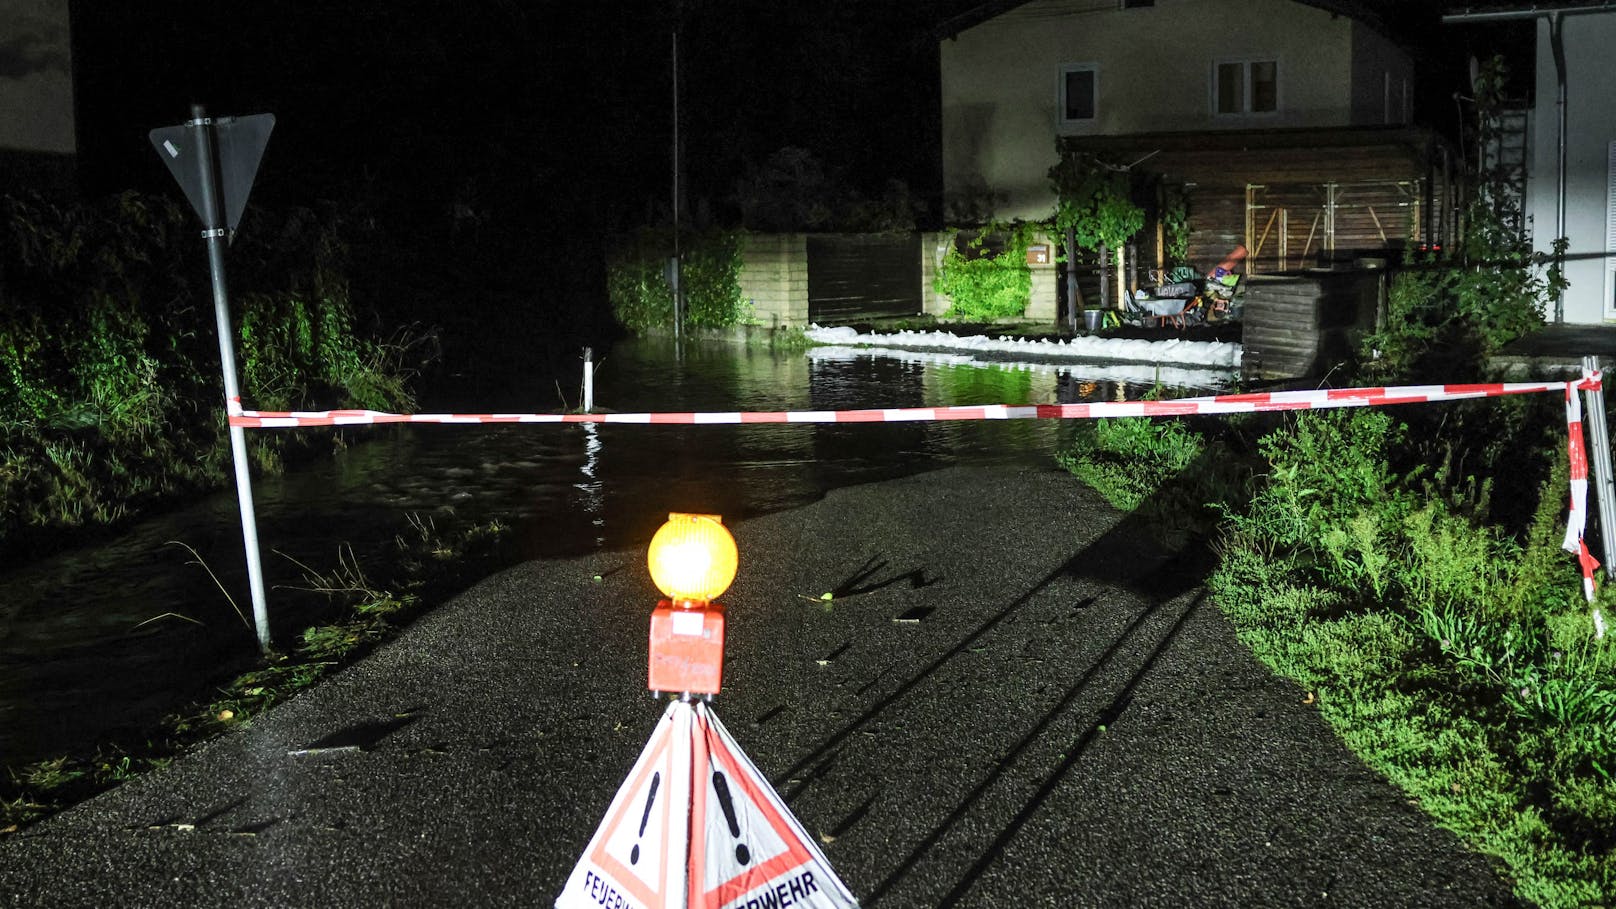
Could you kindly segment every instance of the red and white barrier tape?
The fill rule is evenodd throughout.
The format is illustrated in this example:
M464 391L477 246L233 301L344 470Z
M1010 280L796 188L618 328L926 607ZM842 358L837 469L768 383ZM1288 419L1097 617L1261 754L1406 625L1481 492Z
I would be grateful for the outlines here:
M1591 381L1597 388L1598 374L1573 382L1494 383L1313 390L1211 396L1152 401L1033 405L994 405L825 411L600 413L444 413L400 414L366 410L339 410L308 412L272 412L243 410L238 399L230 402L229 425L250 428L273 428L404 423L429 424L537 424L586 423L673 425L771 424L776 423L846 423L1177 416L1395 405L1562 391Z
M1603 375L1595 370L1569 382L1490 383L1309 390L1209 396L1169 400L1040 405L995 405L826 411L580 413L446 413L400 414L366 410L339 410L308 412L244 411L238 398L228 401L229 425L247 428L279 428L407 423L416 424L559 424L592 423L655 425L709 425L807 423L857 423L1174 416L1327 409L1421 403L1553 392L1565 395L1571 469L1571 499L1564 548L1577 555L1582 570L1586 597L1593 599L1593 570L1599 566L1584 542L1588 480L1578 390L1600 388Z
M1583 576L1583 586L1586 599L1591 602L1595 595L1593 572L1600 564L1589 550L1584 539L1587 515L1588 465L1584 442L1580 399L1576 392L1577 383L1566 383L1565 396L1569 443L1568 450L1570 485L1570 499L1567 528L1562 547L1577 557ZM1596 372L1591 378L1596 388L1599 377ZM1596 624L1603 625L1596 611ZM1588 387L1586 378L1580 387ZM1604 630L1599 627L1600 637Z

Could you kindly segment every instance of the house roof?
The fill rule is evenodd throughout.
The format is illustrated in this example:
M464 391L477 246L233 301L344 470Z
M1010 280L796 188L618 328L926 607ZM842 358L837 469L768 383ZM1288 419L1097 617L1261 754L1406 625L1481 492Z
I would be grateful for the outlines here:
M1204 187L1243 187L1249 184L1280 184L1383 179L1387 172L1403 171L1411 178L1426 176L1426 170L1445 153L1456 160L1458 154L1435 132L1420 127L1379 126L1163 133L1110 136L1062 136L1058 141L1061 149L1095 153L1108 160L1133 163L1139 171L1159 173L1192 181Z
M952 38L973 27L1026 4L1032 0L985 0L972 8L951 17L938 24L934 31L938 38ZM1381 31L1386 31L1384 14L1398 5L1398 0L1294 0L1299 3L1357 19Z
M1445 18L1458 19L1468 16L1486 16L1492 14L1520 13L1538 15L1560 12L1572 13L1606 11L1616 12L1616 0L1556 0L1552 2L1508 2L1504 0L1481 0L1477 2L1453 2L1443 3L1443 14Z

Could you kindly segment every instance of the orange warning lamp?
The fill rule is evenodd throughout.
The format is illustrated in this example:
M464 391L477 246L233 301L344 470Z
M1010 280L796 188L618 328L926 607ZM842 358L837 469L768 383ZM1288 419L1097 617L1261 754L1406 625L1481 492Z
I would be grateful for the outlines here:
M679 513L670 513L669 519L654 536L649 546L648 563L653 581L663 593L677 603L689 602L706 603L723 593L734 579L737 569L737 551L733 538L722 524L720 516Z
M711 602L733 582L738 562L735 542L717 515L672 513L650 542L647 561L654 584L670 599L659 601L650 620L649 670L648 688L653 691L711 695L719 692L721 683L724 639L724 613L722 605Z

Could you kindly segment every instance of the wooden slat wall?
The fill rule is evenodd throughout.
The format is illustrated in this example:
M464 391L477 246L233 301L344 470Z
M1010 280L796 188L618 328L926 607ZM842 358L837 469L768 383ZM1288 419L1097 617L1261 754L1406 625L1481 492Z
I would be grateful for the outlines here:
M1276 276L1255 275L1244 280L1242 374L1248 379L1270 381L1315 377L1352 356L1363 333L1374 326L1381 273L1364 272Z
M1391 183L1420 183L1417 197L1423 218L1439 224L1437 213L1450 205L1450 188L1441 182L1440 148L1432 134L1416 130L1345 129L1249 133L1168 134L1130 137L1088 137L1063 140L1067 146L1121 161L1140 161L1135 170L1158 175L1168 182L1186 184L1190 190L1190 260L1197 268L1210 269L1236 246L1246 242L1246 187L1250 184L1266 185L1269 193L1304 193L1312 186L1322 208L1324 184L1382 184L1382 189L1346 186L1346 202L1373 202L1382 225L1377 227L1367 209L1346 208L1338 213L1336 248L1344 251L1399 250L1408 243L1429 239L1412 230L1411 209L1401 207L1415 199L1389 196ZM1291 259L1299 257L1316 207L1304 197L1289 216ZM1257 270L1273 270L1277 238L1271 235ZM1155 226L1147 224L1142 259L1153 266ZM1259 235L1268 212L1259 212L1256 231ZM1322 225L1311 252L1317 253L1321 245Z

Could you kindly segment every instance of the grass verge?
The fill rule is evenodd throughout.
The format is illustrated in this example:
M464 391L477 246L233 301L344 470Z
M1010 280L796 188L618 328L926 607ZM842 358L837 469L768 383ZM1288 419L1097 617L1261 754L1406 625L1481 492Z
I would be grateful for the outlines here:
M1214 535L1219 561L1208 588L1244 643L1270 670L1299 684L1347 746L1472 849L1493 858L1520 898L1547 908L1609 905L1616 882L1616 638L1597 639L1573 559L1560 549L1567 479L1557 401L1540 406L1477 402L1411 414L1412 428L1379 411L1335 411L1230 423L1208 432L1174 420L1113 420L1085 427L1059 461L1122 510L1145 512L1153 526ZM1595 605L1609 615L1616 600L1606 588Z

